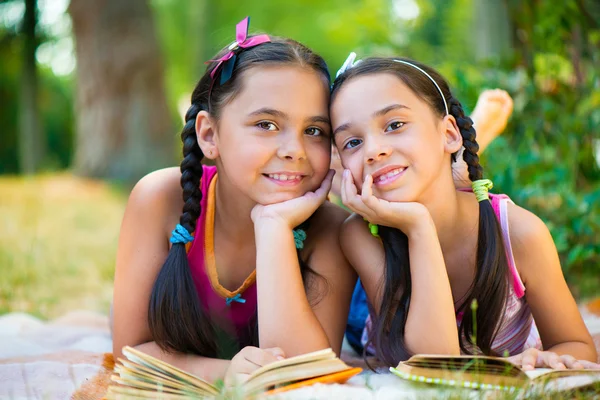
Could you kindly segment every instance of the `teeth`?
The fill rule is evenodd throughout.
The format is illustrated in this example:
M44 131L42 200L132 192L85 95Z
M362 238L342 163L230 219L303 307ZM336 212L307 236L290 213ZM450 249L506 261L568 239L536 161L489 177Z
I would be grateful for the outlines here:
M389 179L399 174L405 170L405 168L397 168L399 169L395 169L385 174L379 176L376 180L377 182Z
M300 177L295 175L275 174L268 174L268 177L275 180L286 181L291 180L295 180L299 178Z

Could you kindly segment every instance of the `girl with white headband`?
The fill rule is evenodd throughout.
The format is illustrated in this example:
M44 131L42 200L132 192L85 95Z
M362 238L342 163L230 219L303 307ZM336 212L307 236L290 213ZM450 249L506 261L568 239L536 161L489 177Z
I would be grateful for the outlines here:
M547 228L539 218L514 204L507 196L488 194L493 183L485 178L479 160L475 129L443 78L431 68L407 59L373 58L356 63L350 58L333 83L330 111L334 140L345 169L341 192L343 204L356 213L342 227L340 240L344 253L359 274L371 306L366 338L368 349L391 366L415 353L511 355L513 361L527 368L546 366L559 369L568 368L596 367L596 350L562 274L556 249ZM473 190L457 190L453 181L451 164L462 147Z

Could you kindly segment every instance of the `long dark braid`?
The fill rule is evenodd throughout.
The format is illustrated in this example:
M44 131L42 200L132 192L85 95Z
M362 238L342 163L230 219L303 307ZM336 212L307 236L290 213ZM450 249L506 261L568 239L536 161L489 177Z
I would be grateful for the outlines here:
M209 319L203 310L188 266L185 243L174 243L170 251L168 257L155 282L151 295L148 313L149 326L154 341L164 350L176 349L181 352L213 357L217 357L217 348L214 331L210 323L200 323ZM200 182L203 170L201 162L203 155L196 138L195 123L196 117L201 108L198 104L192 104L185 116L186 123L181 134L183 145L183 159L180 166L184 205L180 223L190 234L194 233L197 221L201 213L200 204L202 193L200 189ZM173 323L173 315L177 315L177 323Z
M460 345L462 351L466 353L473 353L475 344L471 340L474 328L471 304L473 300L477 300L480 311L476 313L476 321L479 328L476 344L484 354L496 355L491 348L504 314L505 304L509 288L508 275L509 271L500 226L490 201L480 201L479 206L479 217L478 240L475 277L470 291L458 310L464 312L462 322L459 327ZM471 119L465 116L462 106L457 99L451 98L449 104L451 114L456 120L462 136L464 149L463 158L468 167L469 179L473 182L483 178L483 169L480 164L478 154L479 146L476 140L476 133Z
M239 348L250 345L258 346L257 314L250 321L247 332L238 332L241 337L223 340L224 336L204 310L194 284L190 269L184 244L178 243L172 245L166 260L156 279L151 294L148 312L148 319L152 338L162 350L196 354L212 358L219 357L228 358ZM329 87L329 74L325 61L318 55L299 43L292 40L271 37L271 41L251 48L238 50L231 78L223 84L218 83L219 71L215 77L215 82L209 75L218 63L211 64L196 86L192 95L190 107L185 115L185 125L181 134L183 145L183 160L181 164L181 182L184 204L180 223L190 234L194 233L201 211L200 204L202 197L200 186L203 171L201 163L203 155L197 141L195 126L196 118L200 111L209 111L212 118L219 120L222 109L241 89L244 72L251 68L257 68L263 65L293 65L312 70L323 76L324 89ZM298 258L305 287L311 283L308 275L320 276L311 269L298 250ZM299 226L307 232L310 222L310 218ZM224 48L218 55L222 55L229 50Z
M492 345L502 318L508 287L508 266L500 226L489 201L481 201L479 205L479 223L475 278L466 298L457 310L464 312L459 329L460 347L465 354L479 351L493 356ZM379 232L385 254L385 268L383 278L383 297L379 313L372 313L373 327L369 341L375 346L377 358L389 365L395 365L411 355L405 344L404 332L410 304L411 288L410 262L407 237L401 230L380 225ZM463 157L468 166L470 180L475 181L483 178L483 169L479 163L477 152L479 148L471 119L465 116L459 101L453 98L447 83L439 73L423 64L407 59L401 59L427 72L439 86L442 95L424 72L390 58L367 58L337 77L332 88L332 102L342 86L351 79L361 76L383 73L391 73L397 77L418 96L442 119L446 114L444 99L448 101L450 114L456 119L465 147ZM477 328L476 349L472 340L473 318L470 306L473 299L477 299L480 308L476 316ZM452 154L453 161L457 154Z

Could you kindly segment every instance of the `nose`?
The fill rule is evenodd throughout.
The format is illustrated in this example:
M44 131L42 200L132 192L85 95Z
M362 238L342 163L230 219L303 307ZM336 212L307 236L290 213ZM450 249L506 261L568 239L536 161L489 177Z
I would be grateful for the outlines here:
M380 160L390 155L392 151L392 147L380 140L372 137L366 140L365 147L365 159L366 163L371 164Z
M302 133L299 136L296 132L286 135L282 135L282 139L277 152L277 156L282 159L293 161L306 160L306 152Z

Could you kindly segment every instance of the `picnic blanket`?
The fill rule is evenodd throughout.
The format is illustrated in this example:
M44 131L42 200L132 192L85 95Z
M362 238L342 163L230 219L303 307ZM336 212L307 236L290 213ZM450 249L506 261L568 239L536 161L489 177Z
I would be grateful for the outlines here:
M49 400L56 399L97 400L105 394L113 364L111 355L112 347L107 316L89 311L76 311L51 321L44 321L24 313L13 313L0 316L0 398ZM417 390L413 385L386 373L377 374L367 370L342 385L316 385L281 394L275 398L290 399L403 399L436 398L441 393L433 388L421 388ZM600 300L580 309L600 353ZM363 360L347 346L343 346L342 359L353 365L359 365Z

